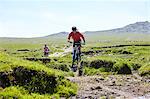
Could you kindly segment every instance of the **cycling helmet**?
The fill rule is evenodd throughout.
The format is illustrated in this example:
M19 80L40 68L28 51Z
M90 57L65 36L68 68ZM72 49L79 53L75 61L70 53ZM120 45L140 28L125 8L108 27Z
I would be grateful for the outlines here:
M72 28L72 31L76 31L77 29L74 25Z

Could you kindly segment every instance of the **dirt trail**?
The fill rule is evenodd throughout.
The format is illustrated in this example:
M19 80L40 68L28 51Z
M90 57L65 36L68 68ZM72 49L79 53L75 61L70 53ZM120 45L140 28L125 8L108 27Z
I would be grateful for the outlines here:
M70 48L66 48L62 49L65 51L61 52L56 52L48 56L51 57L62 57L67 54L67 53L72 52L72 46L68 47Z
M99 99L101 97L106 97L106 99L114 98L121 99L150 99L150 95L146 95L146 94L150 94L150 89L147 88L150 88L150 82L145 82L145 81L138 78L133 75L110 75L108 76L94 76L76 77L70 77L66 78L73 82L77 83L79 85L79 89L77 94L78 95L72 98L75 99Z
M67 77L67 79L78 84L79 88L77 95L72 97L71 99L99 99L100 97L104 97L107 99L150 99L150 78L146 79L142 77L141 77L137 74L139 73L133 72L133 75L103 75L91 76L73 77ZM72 47L68 47L70 48L64 48L64 52L57 52L49 56L50 57L61 57L72 51Z

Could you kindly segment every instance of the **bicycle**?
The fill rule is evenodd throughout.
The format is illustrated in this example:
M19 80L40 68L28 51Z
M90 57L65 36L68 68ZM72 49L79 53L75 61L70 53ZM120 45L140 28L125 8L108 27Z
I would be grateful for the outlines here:
M82 43L74 43L73 52L73 57L71 70L74 72L77 72L78 74L78 76L82 76L83 70L83 64L82 66L83 62L81 60L81 53L79 49L80 49ZM69 42L72 43L74 42Z

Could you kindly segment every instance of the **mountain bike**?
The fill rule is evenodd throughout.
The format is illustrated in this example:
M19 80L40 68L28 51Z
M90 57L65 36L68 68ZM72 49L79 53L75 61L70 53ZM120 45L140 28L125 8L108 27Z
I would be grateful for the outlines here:
M77 72L78 76L82 76L83 70L83 64L82 66L83 62L81 60L81 53L80 48L82 43L74 43L73 52L72 61L72 65L71 69L73 72ZM72 43L74 42L69 42Z

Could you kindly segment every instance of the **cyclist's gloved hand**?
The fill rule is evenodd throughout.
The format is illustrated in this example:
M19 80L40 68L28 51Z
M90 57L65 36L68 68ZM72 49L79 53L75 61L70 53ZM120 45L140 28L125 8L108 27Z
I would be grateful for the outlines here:
M73 43L69 40L68 41L69 43Z

